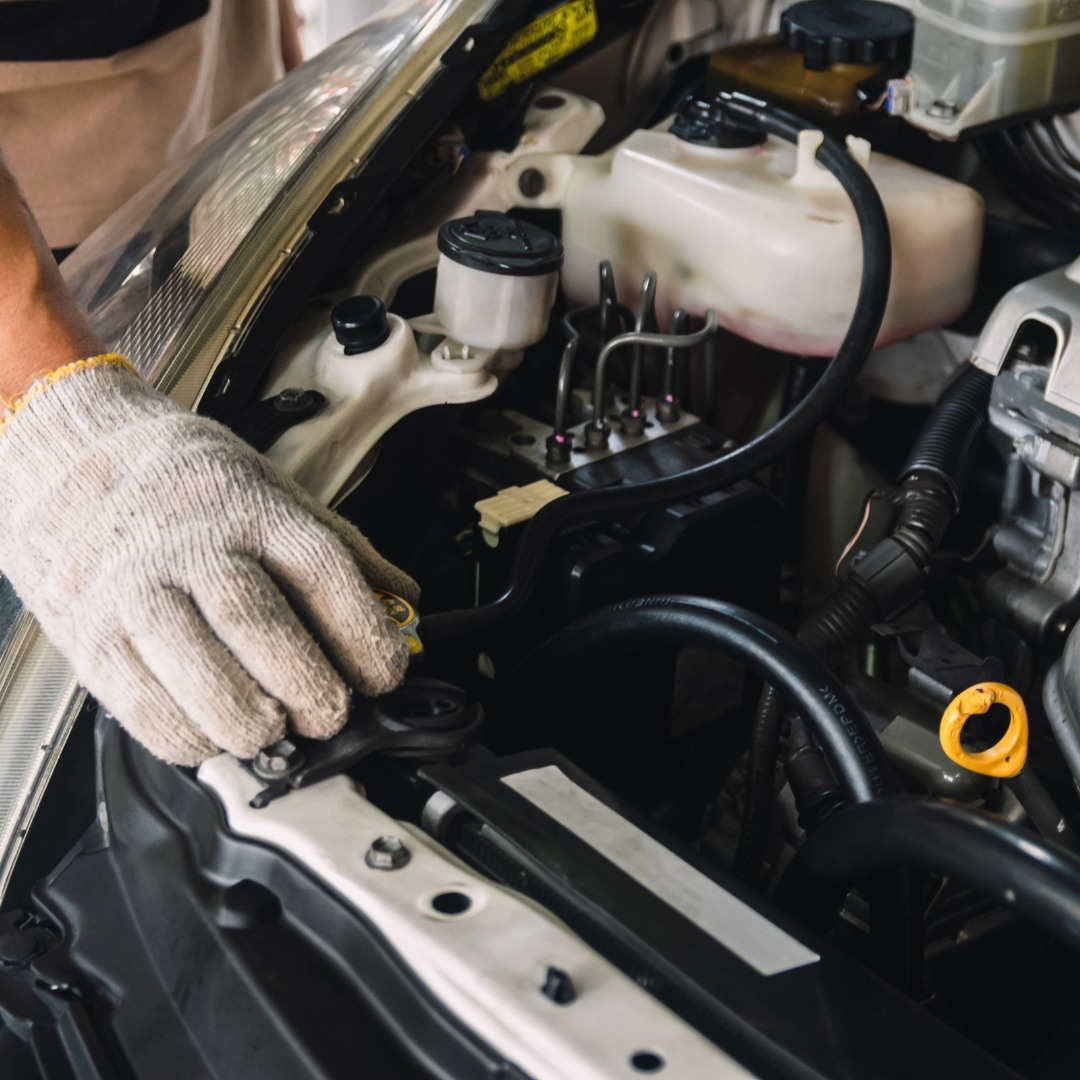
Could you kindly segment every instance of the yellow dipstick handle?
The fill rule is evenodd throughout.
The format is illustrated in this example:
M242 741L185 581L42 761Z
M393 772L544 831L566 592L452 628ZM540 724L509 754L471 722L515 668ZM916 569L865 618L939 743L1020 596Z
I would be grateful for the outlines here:
M1019 694L1006 684L985 681L963 691L952 700L943 714L939 731L940 742L945 753L953 762L967 769L987 776L1009 778L1016 776L1026 764L1028 744L1028 720L1025 706ZM961 745L961 736L964 725L971 716L985 714L997 702L1009 708L1010 720L1007 730L999 742L987 750L975 753L966 752Z

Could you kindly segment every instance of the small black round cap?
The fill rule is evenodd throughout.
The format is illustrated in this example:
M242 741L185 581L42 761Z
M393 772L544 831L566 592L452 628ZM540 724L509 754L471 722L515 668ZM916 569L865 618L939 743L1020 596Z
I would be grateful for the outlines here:
M511 276L538 276L558 271L563 261L563 248L559 239L545 229L499 212L478 211L471 216L447 222L439 229L438 250L454 262L488 273Z
M345 354L350 355L366 352L378 347L386 341L390 334L385 308L381 300L376 296L361 295L342 300L331 310L331 322L336 339L344 348Z
M802 0L786 10L781 16L780 39L785 45L803 54L805 68L821 71L833 63L864 63L907 62L911 56L914 22L911 12L900 6L875 0Z

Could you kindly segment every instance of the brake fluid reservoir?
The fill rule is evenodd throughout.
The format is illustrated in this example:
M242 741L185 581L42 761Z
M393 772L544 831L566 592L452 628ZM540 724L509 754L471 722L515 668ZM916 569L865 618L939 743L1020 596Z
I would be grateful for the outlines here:
M562 281L571 304L595 303L597 265L610 259L621 298L635 295L647 270L657 271L656 314L664 326L678 307L699 315L712 306L725 327L762 345L797 354L830 356L838 349L855 306L861 267L861 239L854 212L838 181L814 160L821 133L803 132L798 147L771 136L754 145L729 148L695 143L663 129L639 130L602 156L574 158L561 195L565 256ZM867 142L848 140L867 167L884 203L891 229L893 262L891 290L878 345L951 322L965 310L974 294L984 214L981 197L971 188L881 154L870 154Z
M544 335L555 296L564 248L552 233L499 212L478 211L469 217L446 222L440 229L438 239L439 255L434 313L451 338L481 348L507 351L520 350L540 340Z

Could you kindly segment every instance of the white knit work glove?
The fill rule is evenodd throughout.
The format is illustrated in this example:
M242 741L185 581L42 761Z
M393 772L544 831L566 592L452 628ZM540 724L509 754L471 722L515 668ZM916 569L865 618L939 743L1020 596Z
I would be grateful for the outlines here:
M78 678L137 739L166 761L192 766L224 749L245 758L284 735L287 725L302 735L327 738L343 725L349 708L345 680L369 696L388 691L401 682L409 650L372 591L376 585L416 603L417 584L381 557L355 528L327 510L221 425L183 410L145 384L119 357L107 356L70 365L40 381L0 420L0 568L53 642L67 655Z

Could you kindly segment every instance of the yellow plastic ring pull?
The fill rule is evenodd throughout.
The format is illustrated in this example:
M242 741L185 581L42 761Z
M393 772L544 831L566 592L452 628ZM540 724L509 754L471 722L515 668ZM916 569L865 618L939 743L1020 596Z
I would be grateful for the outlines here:
M967 769L987 776L1006 778L1015 777L1026 764L1028 745L1028 720L1025 706L1019 694L1006 684L985 681L963 691L952 700L943 714L939 731L940 742L945 753L953 762ZM961 745L961 733L969 717L986 713L997 702L1009 708L1010 720L1007 730L999 742L989 749L975 753L966 752Z

